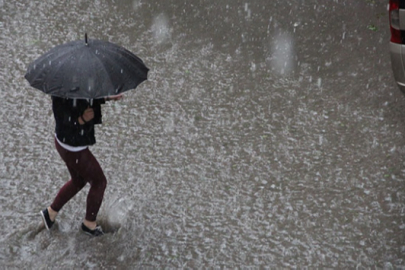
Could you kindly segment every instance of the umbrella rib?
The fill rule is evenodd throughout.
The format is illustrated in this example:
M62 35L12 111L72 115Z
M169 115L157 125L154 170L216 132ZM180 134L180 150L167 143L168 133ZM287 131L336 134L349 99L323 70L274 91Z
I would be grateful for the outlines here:
M46 61L49 61L50 56L52 56L56 52L55 48L53 49L41 57L40 62L36 64L41 64ZM59 55L54 59L51 60L54 61L60 61L60 59L65 58L71 54L71 51L73 50L69 50ZM51 69L53 70L47 74L46 78L50 78L48 77L52 74L56 74L56 71L60 69L61 66L63 66L63 64L59 64L57 69L55 68ZM32 81L35 81L40 75L41 77L42 72L38 72L34 77Z
M112 44L116 50L117 50L122 53L125 53L126 58L123 58L126 60L130 58L135 60L137 62L144 64L144 63L141 58L140 58L130 51L126 49L123 47L119 47L116 45L112 43L109 44ZM105 50L111 52L111 53L115 53L115 50L111 50L111 48L105 48Z
M118 47L119 52L123 54L121 55L124 55L123 59L126 63L126 66L132 68L133 68L140 72L146 72L150 69L144 70L139 67L139 66L132 64L135 62L144 66L144 62L137 56L130 51L126 49L123 47ZM114 53L116 52L110 48L109 48L105 50Z
M111 86L114 87L114 85L111 79L110 74L106 68L102 60L103 59L100 59L99 55L98 55L93 52L93 54L97 60L100 64L103 69L108 76L108 80L109 80ZM106 57L106 55L103 56Z
M112 67L112 71L117 71L114 73L108 73L111 84L114 88L115 94L121 93L128 90L136 88L139 83L139 79L134 78L141 78L143 82L143 80L147 79L147 75L138 76L144 73L147 74L148 69L144 64L142 60L137 56L123 47L117 45L112 43L106 42L111 46L105 46L102 51L107 52L102 54L105 58L101 60L101 55L96 55L100 62L104 63ZM110 77L116 75L120 80L125 82L117 85L117 80L114 80ZM118 56L122 63L120 64L116 61ZM104 64L103 67L107 72L106 66ZM122 75L124 69L125 71L124 75ZM118 72L121 68L121 73ZM146 70L143 68L145 66Z
M52 77L55 76L64 65L65 64L65 60L63 59L69 58L68 52L64 54L59 56L52 61L59 61L57 67L53 67L51 71L48 75L47 78L51 76L52 73Z

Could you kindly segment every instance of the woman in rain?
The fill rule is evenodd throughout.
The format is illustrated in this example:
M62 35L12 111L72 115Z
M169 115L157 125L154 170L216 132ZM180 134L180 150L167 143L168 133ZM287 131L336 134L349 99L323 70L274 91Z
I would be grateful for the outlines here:
M55 134L55 143L58 153L66 164L71 177L69 181L64 184L57 194L52 204L40 212L46 228L49 230L54 223L58 213L67 202L72 198L89 182L90 188L87 197L85 218L81 226L82 230L86 233L93 236L99 236L104 234L102 229L96 222L96 218L102 202L107 182L104 174L97 160L90 151L88 147L95 144L95 140L94 125L102 123L101 104L104 104L106 100L119 100L123 98L122 94L101 99L95 99L90 101L83 99L69 99L52 96L52 107L56 123Z

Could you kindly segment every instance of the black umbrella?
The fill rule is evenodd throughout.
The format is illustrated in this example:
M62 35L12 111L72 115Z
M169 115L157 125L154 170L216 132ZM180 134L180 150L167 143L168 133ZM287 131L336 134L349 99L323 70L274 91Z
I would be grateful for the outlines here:
M118 94L137 87L141 83L147 79L148 69L140 58L124 48L109 42L99 40L87 39L87 33L85 39L71 42L56 46L41 56L30 64L25 77L31 85L47 94L60 97L84 99L92 99L105 97Z

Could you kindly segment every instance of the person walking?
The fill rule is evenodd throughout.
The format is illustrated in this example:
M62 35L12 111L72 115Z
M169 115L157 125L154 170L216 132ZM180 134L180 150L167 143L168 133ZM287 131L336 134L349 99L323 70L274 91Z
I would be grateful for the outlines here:
M122 99L124 95L120 94L106 98L90 100L82 99L71 99L52 96L52 108L56 124L55 131L55 145L57 151L65 163L70 174L71 179L63 185L50 205L40 212L42 219L47 230L50 230L55 222L57 215L64 205L71 199L88 183L91 185L87 196L86 205L86 214L83 222L80 227L85 233L94 236L99 236L104 234L103 230L96 222L97 215L101 206L107 181L100 164L88 148L96 143L94 126L102 123L101 105L110 100L118 101Z

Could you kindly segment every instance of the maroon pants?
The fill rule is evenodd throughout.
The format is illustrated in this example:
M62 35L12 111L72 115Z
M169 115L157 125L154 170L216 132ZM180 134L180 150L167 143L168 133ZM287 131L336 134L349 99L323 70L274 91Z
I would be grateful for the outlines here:
M61 157L67 165L71 178L59 191L51 206L53 210L58 211L72 198L88 183L90 184L90 189L87 198L86 216L84 217L89 221L95 221L102 202L107 182L104 174L98 162L88 148L78 152L72 152L67 150L60 146L56 139L55 140L56 148Z

